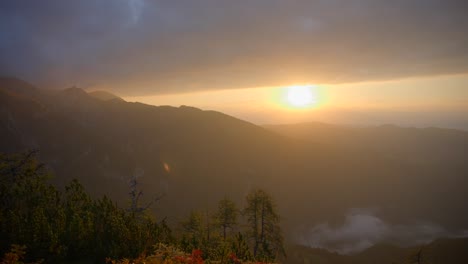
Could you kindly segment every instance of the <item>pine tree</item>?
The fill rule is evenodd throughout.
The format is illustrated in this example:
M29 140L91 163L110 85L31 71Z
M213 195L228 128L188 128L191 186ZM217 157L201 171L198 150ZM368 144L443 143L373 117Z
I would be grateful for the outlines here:
M253 259L253 258L246 240L244 236L240 231L237 235L236 234L232 243L232 250L236 257L241 260L244 261L249 261Z
M64 202L64 208L66 219L64 241L67 246L67 251L68 257L72 258L88 255L93 251L89 244L93 237L94 225L92 210L92 201L89 195L85 191L83 186L75 178L69 185L65 187Z
M204 226L203 222L204 222L202 213L196 211L192 211L186 221L182 222L182 227L185 233L185 237L183 239L183 246L185 251L189 252L194 249L200 249L202 245L204 236Z
M61 263L68 259L88 261L92 258L101 263L107 256L116 259L136 257L143 252L148 252L156 243L172 241L171 232L164 220L160 225L149 217L142 217L140 213L140 207L137 199L133 210L125 210L119 207L107 197L97 200L91 199L82 186L77 180L73 180L65 189L64 193L59 192L55 187L47 182L50 177L44 165L36 160L37 151L30 151L23 154L6 155L0 153L0 253L8 252L12 244L18 244L27 248L26 259L43 259L47 262L54 262ZM139 193L136 188L134 193Z
M271 196L263 190L257 189L252 191L247 195L246 200L247 204L243 211L243 215L247 217L247 221L249 225L250 232L248 234L253 244L253 254L256 259L271 261L275 259L278 255L285 255L283 244L283 238L281 233L281 229L279 225L280 218L276 211L276 207Z
M10 155L0 154L0 238L0 250L4 251L8 249L11 244L27 245L29 256L35 258L50 254L58 256L63 255L63 247L60 242L61 235L63 231L64 221L64 216L60 202L60 193L46 181L51 177L42 163L38 162L36 158L38 151L33 150L22 154Z
M237 220L238 210L234 202L228 199L229 198L224 198L219 202L218 206L218 210L215 217L217 225L221 228L223 240L224 242L226 239L228 230L232 231L237 224Z

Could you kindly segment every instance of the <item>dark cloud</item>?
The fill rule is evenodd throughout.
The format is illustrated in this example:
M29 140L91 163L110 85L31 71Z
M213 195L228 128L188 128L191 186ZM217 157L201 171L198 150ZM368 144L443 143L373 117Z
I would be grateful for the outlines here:
M330 83L399 78L403 77L468 72L468 2L464 0L321 0L299 1L262 0L250 1L204 0L197 1L103 0L75 1L45 0L41 1L9 0L0 2L0 74L13 75L46 85L60 87L71 85L108 87L125 94L138 94L206 89L236 88L309 82Z

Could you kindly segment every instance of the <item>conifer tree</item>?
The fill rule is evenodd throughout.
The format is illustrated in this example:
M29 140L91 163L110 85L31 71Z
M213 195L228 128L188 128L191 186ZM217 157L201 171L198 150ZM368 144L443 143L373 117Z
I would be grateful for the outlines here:
M285 255L283 244L283 238L281 233L281 229L279 225L280 219L276 211L276 207L271 196L263 190L257 189L249 193L246 198L246 206L243 211L243 215L247 218L249 229L248 235L252 242L253 246L253 254L256 259L268 261L272 261L279 255Z
M227 237L227 233L229 230L233 230L237 224L237 220L238 210L234 202L228 199L229 198L225 198L220 201L219 202L218 206L218 210L215 216L217 225L221 228L222 235L223 239L223 241L225 241Z

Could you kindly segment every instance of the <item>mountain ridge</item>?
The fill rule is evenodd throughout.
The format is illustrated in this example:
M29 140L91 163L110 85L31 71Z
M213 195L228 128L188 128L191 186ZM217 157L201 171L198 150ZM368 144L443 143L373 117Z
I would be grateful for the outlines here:
M128 181L135 174L141 175L140 183L147 199L157 193L166 193L165 198L153 208L158 218L168 217L170 222L177 223L191 210L199 208L214 209L216 201L227 196L242 205L244 194L254 187L261 187L271 192L276 199L289 241L296 241L295 233L305 231L323 222L340 223L349 210L355 208L379 208L379 217L390 223L429 222L441 226L449 232L467 228L468 217L465 201L465 191L468 186L465 146L467 142L464 131L459 138L451 133L429 133L424 130L417 130L418 141L412 142L411 130L394 128L397 133L388 133L388 128L380 128L384 133L373 139L368 134L359 132L346 133L341 130L314 130L311 138L306 129L304 133L307 140L291 137L219 112L187 107L156 106L115 100L102 101L85 93L41 92L37 95L18 98L6 92L9 88L0 79L0 151L20 151L30 148L40 148L41 160L50 165L56 176L53 180L60 187L76 177L95 195L109 195L123 205L127 203ZM358 143L371 138L370 148L361 147ZM434 142L422 148L426 142Z

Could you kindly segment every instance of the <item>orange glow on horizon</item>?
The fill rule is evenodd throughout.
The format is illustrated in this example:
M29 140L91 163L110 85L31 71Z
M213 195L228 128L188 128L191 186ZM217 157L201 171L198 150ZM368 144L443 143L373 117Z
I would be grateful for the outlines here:
M272 96L271 101L278 109L278 105L281 109L288 110L313 110L323 106L326 102L326 98L325 87L321 86L313 85L305 84L307 85L296 85L278 88L272 90Z
M346 121L350 118L345 112L361 112L364 119L368 114L385 111L395 113L395 117L400 112L464 112L468 111L468 88L468 74L453 76L440 76L429 78L417 78L378 82L349 83L336 85L328 84L321 84L291 83L290 85L224 90L199 91L193 92L144 96L124 97L126 101L136 101L154 105L168 105L177 107L181 105L193 106L205 110L213 110L222 112L232 116L258 124L273 123L294 123L318 120L322 122L336 122ZM291 87L306 87L311 88L309 98L303 102L300 96L301 92L295 95L288 96ZM297 100L298 105L291 104L290 99ZM343 113L342 117L334 113Z

